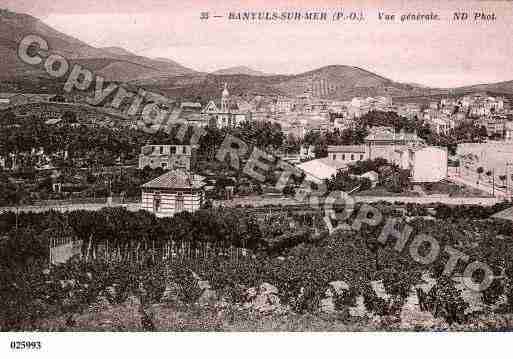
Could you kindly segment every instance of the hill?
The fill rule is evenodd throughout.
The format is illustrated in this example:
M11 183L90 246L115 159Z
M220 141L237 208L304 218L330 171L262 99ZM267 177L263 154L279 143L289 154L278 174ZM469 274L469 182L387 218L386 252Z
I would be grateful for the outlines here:
M439 93L441 90L399 83L360 68L340 65L334 65L295 75L280 75L258 76L242 74L193 74L185 76L152 78L134 81L134 85L147 87L171 97L205 99L218 97L224 82L228 82L230 93L234 95L295 96L314 91L314 96L323 99L349 100L354 97L382 96L401 97L407 97L428 96Z
M252 69L246 66L237 66L235 67L231 67L217 70L217 71L212 72L212 74L217 75L239 75L260 76L270 76L270 74L264 73L264 72Z
M115 56L134 56L136 55L123 48L114 46L112 47L107 47L99 48L102 50L110 53Z
M456 93L484 92L494 93L511 94L513 95L513 81L505 81L503 82L487 84L481 84L469 86L461 87L452 90Z
M340 65L332 65L297 75L291 76L286 80L274 85L277 89L289 95L296 96L308 91L313 91L315 97L319 97L327 99L333 99L346 100L355 97L382 96L400 97L405 96L414 96L429 93L438 90L412 85L399 83L374 73L357 67Z
M32 16L0 9L0 78L3 82L1 91L21 91L27 88L31 91L49 91L54 89L56 81L48 76L42 69L25 64L17 56L17 45L22 38L29 34L39 35L48 41L51 52L59 54L75 63L79 64L104 77L109 81L126 82L152 90L173 98L196 99L206 99L217 98L225 81L229 84L230 92L235 95L246 96L256 95L271 96L279 95L292 97L308 93L317 98L333 100L347 100L354 97L389 96L401 101L409 101L415 99L427 100L450 94L460 94L474 92L485 92L513 97L513 81L462 87L454 89L437 89L411 83L400 83L358 67L341 65L333 65L294 75L272 75L243 66L224 68L209 74L197 72L167 58L150 58L138 55L119 47L109 47L97 48L54 29Z
M117 47L96 48L52 28L33 16L17 13L7 10L0 10L0 54L1 58L0 65L0 73L2 78L13 78L27 76L47 76L42 70L23 63L17 56L17 44L27 35L32 34L40 36L48 42L50 52L59 54L70 60L80 63L86 67L91 64L91 70L98 71L108 79L115 81L122 81L166 75L174 76L193 73L194 71L170 60L166 61L155 60L133 54L127 50ZM102 67L98 68L101 63Z

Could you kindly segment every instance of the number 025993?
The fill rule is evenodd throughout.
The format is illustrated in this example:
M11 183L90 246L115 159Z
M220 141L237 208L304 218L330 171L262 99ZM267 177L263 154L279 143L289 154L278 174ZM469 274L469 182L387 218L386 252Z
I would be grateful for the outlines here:
M38 350L42 348L42 345L40 341L10 341L10 346L12 350Z

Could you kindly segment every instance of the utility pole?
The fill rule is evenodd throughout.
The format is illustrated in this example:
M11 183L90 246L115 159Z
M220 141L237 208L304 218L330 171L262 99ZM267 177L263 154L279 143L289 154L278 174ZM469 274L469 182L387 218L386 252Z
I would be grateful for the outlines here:
M508 170L509 164L510 163L506 162L506 167L505 171L506 179L506 189L505 187L506 196L510 195L509 194L509 189L508 184L509 186L509 181L508 179L509 175Z
M492 172L492 194L494 198L495 196L495 170L493 167Z
M18 238L18 233L19 219L18 221L19 213L19 208L20 200L19 188L19 184L16 184L16 194L15 192L16 207L15 224L15 228L16 238Z

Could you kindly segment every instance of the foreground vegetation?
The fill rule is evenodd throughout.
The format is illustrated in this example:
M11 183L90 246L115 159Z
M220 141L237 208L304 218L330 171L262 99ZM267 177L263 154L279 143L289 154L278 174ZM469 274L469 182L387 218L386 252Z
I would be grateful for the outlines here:
M415 233L431 234L444 247L449 245L469 255L468 262L479 260L488 264L497 276L482 297L484 308L480 313L470 312L461 292L452 279L442 274L448 256L444 254L430 265L422 265L412 260L406 250L402 253L395 251L393 239L384 244L377 240L382 228L364 225L357 231L341 231L329 236L318 236L312 231L300 236L287 236L290 226L283 224L295 218L284 213L274 219L257 217L232 210L206 210L193 215L183 214L171 219L158 219L147 213L129 213L116 208L94 213L80 211L65 217L56 213L26 214L19 217L17 231L13 214L0 215L0 231L3 237L0 248L1 262L0 294L3 305L0 314L2 330L71 330L76 329L101 330L98 317L126 321L117 329L111 326L107 330L229 330L260 329L250 324L253 319L269 330L299 330L307 328L342 330L400 329L401 313L414 288L423 284L423 276L429 275L436 283L422 295L422 311L442 320L416 329L433 330L437 326L459 330L471 328L479 317L493 322L486 329L511 330L509 315L513 309L513 230L510 222L487 219L491 210L478 207L449 207L441 205L430 209L415 205L400 208L392 205L378 204L385 217L407 218ZM165 259L155 254L154 245L148 245L138 261L127 258L110 262L100 255L87 261L76 259L64 265L49 268L46 255L48 237L68 230L87 239L96 247L108 240L111 247L129 243L157 243L169 235L192 243L207 241L217 248L217 254L204 258L171 256ZM263 286L270 286L277 301L266 319L249 304L248 293ZM322 304L332 283L341 281L348 285L331 296L335 310L330 314L322 314ZM356 317L350 313L359 299L363 299L366 315ZM226 255L225 248L244 247L248 251L237 258ZM387 298L376 292L371 283L382 282ZM119 319L123 311L133 311L131 318ZM464 267L460 262L454 270L460 276ZM312 225L316 222L311 218L304 225ZM270 245L281 240L282 246Z

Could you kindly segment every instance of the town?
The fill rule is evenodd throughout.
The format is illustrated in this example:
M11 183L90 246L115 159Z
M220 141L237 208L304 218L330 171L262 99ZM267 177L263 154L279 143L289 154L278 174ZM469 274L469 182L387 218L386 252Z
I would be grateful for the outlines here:
M0 24L6 35L0 44L4 59L0 81L0 301L0 331L390 331L510 331L513 326L513 87L507 82L442 88L392 80L361 67L345 65L310 66L305 72L269 73L243 66L220 68L234 53L227 51L220 60L200 46L191 61L206 61L215 71L194 70L166 57L144 56L117 46L96 47L54 29L33 16L0 9ZM292 11L281 13L230 13L230 19L288 19L292 16L323 20L326 13L301 13ZM218 21L202 11L197 22ZM434 62L435 71L453 71ZM390 61L390 67L403 72L403 67Z
M1 93L0 101L4 113L1 166L6 172L6 188L15 186L26 204L44 201L121 197L133 200L141 195L140 188L124 187L120 181L135 177L150 179L140 173L182 170L190 172L203 168L200 174L210 180L208 188L239 194L240 181L256 182L251 178L235 180L224 172L208 171L208 161L222 141L208 145L202 140L220 133L238 134L242 140L293 166L310 181L321 184L359 164L379 160L406 173L407 186L394 186L393 193L425 195L425 183L443 183L448 190L438 195L450 195L451 191L472 192L500 199L511 199L513 184L513 113L506 98L477 93L458 97L444 97L439 100L420 103L393 103L392 98L382 97L354 98L349 101L332 101L321 98L330 91L328 80L313 80L308 91L295 98L256 96L248 100L230 94L227 82L218 96L203 103L188 101L173 104L171 100L159 99L162 106L177 106L171 113L167 127L151 138L138 129L139 119L112 108L87 106L76 96L69 98L55 94ZM134 133L137 139L131 148L128 143L104 143L105 147L90 151L79 139L80 134L92 133L108 138L118 136L117 141L131 142L127 137ZM189 128L203 128L209 130L198 144L190 145L168 135L169 129L185 126ZM377 167L362 176L372 178L372 186L379 189L367 189L367 194L388 195L381 185ZM27 128L23 122L29 122L44 139L19 142ZM76 142L53 143L52 137L59 133ZM2 198L4 207L17 204L6 198ZM223 189L214 184L229 181ZM267 190L259 196L266 203ZM286 187L288 193L299 185ZM271 186L268 191L277 192Z

